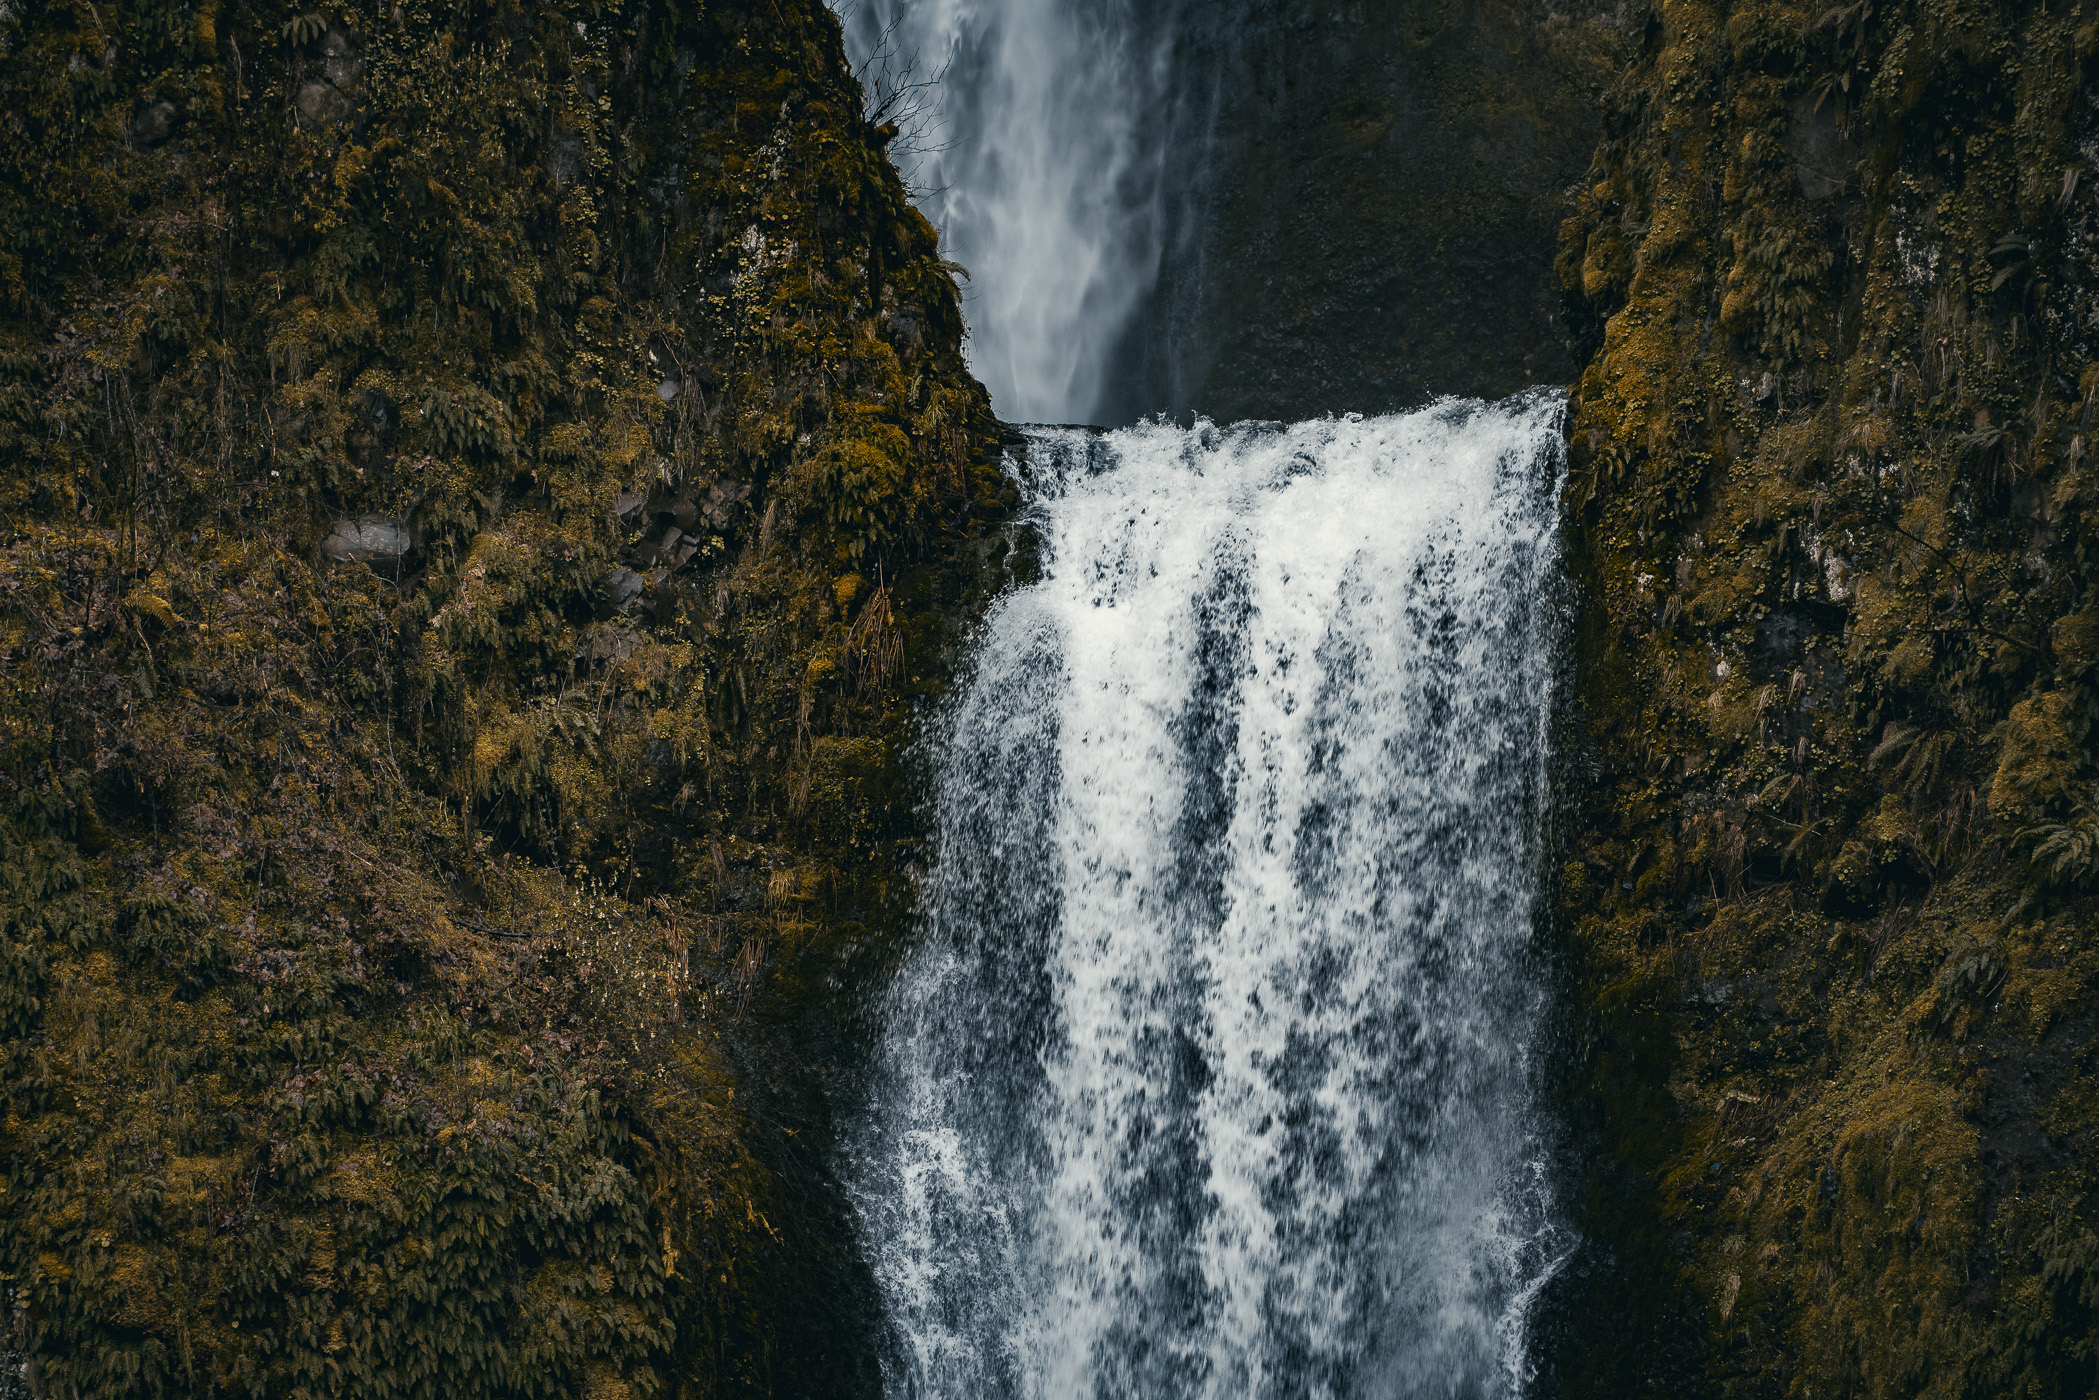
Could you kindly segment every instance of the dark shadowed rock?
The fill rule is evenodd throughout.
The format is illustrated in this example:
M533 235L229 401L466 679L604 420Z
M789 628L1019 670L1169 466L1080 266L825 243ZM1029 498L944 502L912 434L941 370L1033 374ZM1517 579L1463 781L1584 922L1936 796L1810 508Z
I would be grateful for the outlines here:
M363 65L347 34L339 29L333 29L321 40L322 75L327 82L342 91L347 92L353 88L363 71Z
M1835 103L1803 92L1790 100L1787 147L1795 162L1795 172L1800 191L1809 199L1818 200L1832 197L1856 187L1859 156L1857 144L1840 129Z
M1609 7L1587 0L1553 9L1530 0L1225 5L1196 0L1182 17L1177 62L1189 76L1176 118L1192 125L1184 176L1169 177L1170 221L1188 232L1166 254L1155 299L1124 341L1123 401L1103 407L1106 422L1150 412L1193 408L1217 418L1294 419L1330 411L1385 411L1445 394L1500 396L1537 383L1571 383L1578 369L1551 265L1567 195L1588 165L1601 129L1600 93L1615 74L1625 41Z
M132 138L141 146L155 146L167 140L180 120L178 110L170 101L160 100L146 105L135 117L132 124Z

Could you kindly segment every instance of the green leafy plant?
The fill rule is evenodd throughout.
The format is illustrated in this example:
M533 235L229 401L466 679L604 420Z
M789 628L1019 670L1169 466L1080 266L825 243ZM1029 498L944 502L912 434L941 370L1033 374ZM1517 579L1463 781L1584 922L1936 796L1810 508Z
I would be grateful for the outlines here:
M2099 875L2099 808L2089 798L2077 802L2069 816L2063 820L2036 824L2019 832L2018 840L2029 845L2028 859L2050 884L2074 886L2087 884Z

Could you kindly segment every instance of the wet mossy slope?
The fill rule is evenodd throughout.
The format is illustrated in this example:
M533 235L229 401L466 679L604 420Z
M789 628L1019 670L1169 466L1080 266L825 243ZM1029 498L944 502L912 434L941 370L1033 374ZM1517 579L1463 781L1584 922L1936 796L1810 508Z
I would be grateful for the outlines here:
M2099 379L2099 12L2090 3L1667 1L1631 12L1638 51L1611 98L1604 142L1562 240L1561 277L1591 354L1576 393L1567 515L1581 602L1572 849L1560 883L1581 1007L1567 1092L1589 1168L1578 1207L1589 1246L1558 1289L1548 1384L1578 1395L2087 1397L2099 1381L2099 734L2099 487L2091 452Z
M822 1156L824 1079L840 1064L844 968L877 965L895 928L912 835L898 755L915 699L937 688L946 634L1000 567L984 531L1007 509L987 400L963 367L954 283L863 118L833 17L815 0L290 5L261 0L16 0L0 6L0 1299L0 1350L26 1354L42 1395L667 1396L860 1393L873 1385L864 1292Z

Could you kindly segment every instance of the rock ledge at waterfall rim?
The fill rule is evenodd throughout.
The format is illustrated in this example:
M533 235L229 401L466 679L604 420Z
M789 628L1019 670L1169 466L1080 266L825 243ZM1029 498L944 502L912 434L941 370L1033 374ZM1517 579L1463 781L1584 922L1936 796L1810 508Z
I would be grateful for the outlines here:
M861 996L895 965L921 833L901 749L984 598L1035 573L984 396L965 371L954 281L866 125L832 17L812 0L720 0L698 7L67 1L0 7L0 1324L39 1395L853 1395L877 1390L875 1294L827 1155L829 1103L862 1062ZM1584 1244L1544 1301L1534 1394L2073 1397L2099 1379L2099 920L2090 429L2099 390L2099 13L2081 4L1669 2L1622 11L1628 53L1563 232L1558 272L1576 352L1565 551L1579 597L1555 902L1569 979L1560 1083L1573 1150L1566 1193ZM328 538L395 541L385 575Z

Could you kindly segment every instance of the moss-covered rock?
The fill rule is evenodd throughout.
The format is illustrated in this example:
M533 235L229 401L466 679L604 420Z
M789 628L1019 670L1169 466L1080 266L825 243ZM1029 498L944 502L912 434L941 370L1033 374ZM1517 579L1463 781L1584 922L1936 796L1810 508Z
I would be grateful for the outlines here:
M1559 257L1572 323L1599 327L1571 416L1570 551L1581 589L1578 769L1607 777L1570 794L1575 858L1560 898L1579 991L1581 1055L1566 1085L1589 1172L1582 1209L1590 1250L1556 1305L1551 1373L1572 1394L2070 1397L2099 1384L2099 1121L2093 1087L2099 957L2088 617L2095 577L2087 462L2099 352L2095 336L2099 16L2084 8L1941 0L1844 7L1669 0L1631 15L1640 39Z
M665 1395L855 1393L873 1381L850 1229L824 1177L822 1084L838 1063L843 960L878 957L901 905L911 832L897 755L914 697L937 687L950 620L990 581L972 541L1007 505L986 398L963 369L955 288L862 116L833 17L815 0L533 7L77 0L0 7L0 16L0 1066L0 1285L12 1338L46 1394Z

